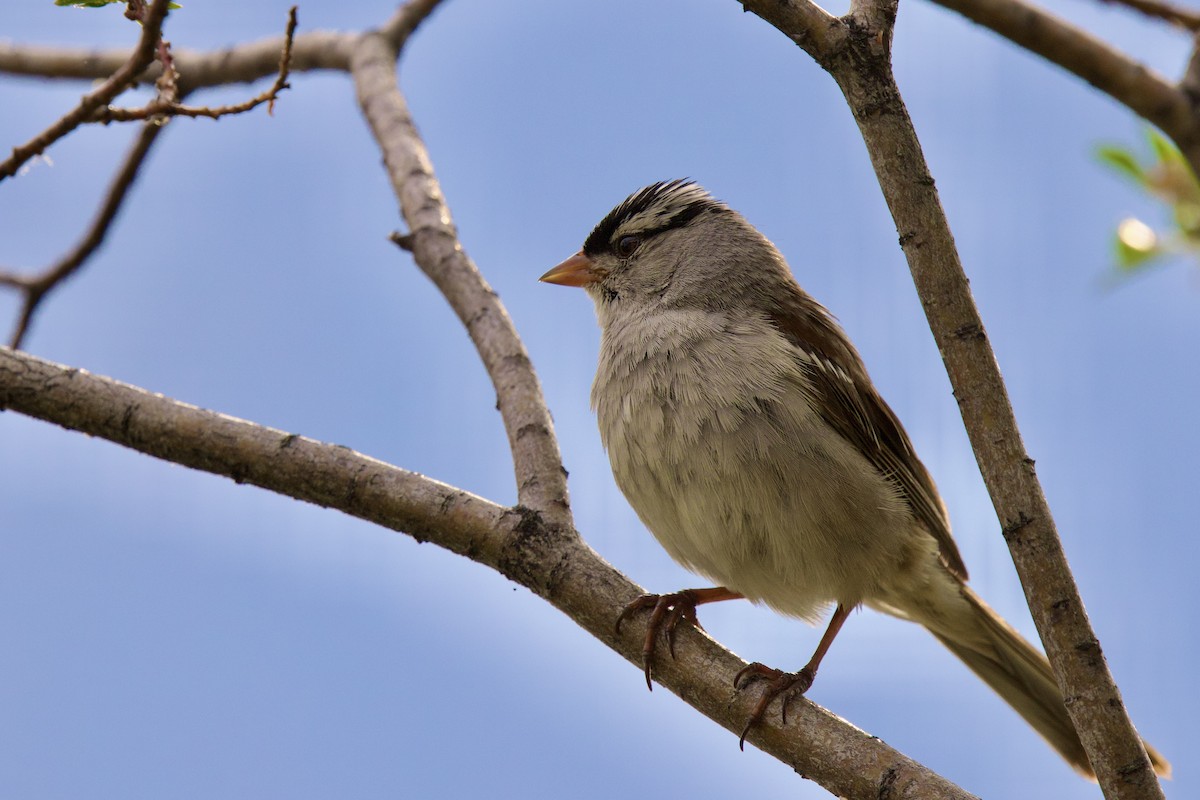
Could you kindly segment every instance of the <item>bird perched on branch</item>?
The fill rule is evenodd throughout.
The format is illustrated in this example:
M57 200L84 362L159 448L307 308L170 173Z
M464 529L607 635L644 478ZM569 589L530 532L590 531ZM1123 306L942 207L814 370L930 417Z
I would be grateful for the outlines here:
M966 586L967 570L954 541L944 504L900 423L873 386L859 355L832 315L797 284L779 250L744 218L691 181L677 180L652 184L631 195L603 218L576 253L541 277L546 282L584 288L594 301L603 339L591 399L617 484L649 530L676 561L717 586L639 598L626 609L618 623L642 609L652 609L642 648L648 685L660 628L670 638L681 620L695 621L699 604L742 598L812 622L833 605L832 618L810 661L794 674L752 663L735 679L739 689L761 680L767 685L744 728L741 741L777 696L786 699L809 689L824 656L850 612L862 605L923 625L1031 724L1076 770L1094 775L1046 659ZM1147 748L1157 773L1167 775L1170 766L1153 748Z

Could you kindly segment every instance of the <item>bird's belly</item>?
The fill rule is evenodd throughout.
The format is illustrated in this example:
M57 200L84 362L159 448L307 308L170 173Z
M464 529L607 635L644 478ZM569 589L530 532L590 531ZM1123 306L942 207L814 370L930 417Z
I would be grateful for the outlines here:
M651 421L631 412L628 425L617 425L606 439L616 480L644 523L673 558L693 571L783 613L812 620L832 601L852 605L879 595L889 575L915 544L912 518L891 484L873 469L846 442L816 420L785 419L767 407L741 413L734 425L710 419L691 432L677 430L688 411L661 407L650 411Z

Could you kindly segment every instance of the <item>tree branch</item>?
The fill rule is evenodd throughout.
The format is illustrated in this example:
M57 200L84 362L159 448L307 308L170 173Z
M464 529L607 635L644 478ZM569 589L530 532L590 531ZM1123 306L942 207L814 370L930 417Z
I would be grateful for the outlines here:
M22 165L91 117L95 112L135 83L152 61L161 36L161 29L167 13L169 4L168 0L155 0L146 13L140 39L132 54L97 88L83 97L78 105L63 117L24 145L14 148L11 156L0 164L0 181L15 174Z
M1161 129L1174 140L1196 171L1200 175L1200 126L1192 103L1184 92L1150 69L1078 28L1022 0L934 0L939 4L960 14L1078 76Z
M269 114L273 114L274 104L280 92L290 87L287 81L289 75L297 21L297 6L292 6L289 10L283 46L279 59L276 79L271 86L258 94L240 103L217 106L190 106L183 104L179 98L169 94L158 97L142 107L133 109L108 106L102 108L88 121L105 123L173 117L177 116L194 118L203 117L214 119L248 112L265 103Z
M1004 532L1038 630L1055 671L1070 714L1107 798L1163 797L1145 750L1127 715L1074 582L1047 503L1021 438L1008 394L972 296L937 192L891 70L890 30L876 27L881 19L889 29L894 0L865 0L839 21L840 34L794 28L810 17L789 12L806 1L745 0L744 5L802 45L838 83L860 128L935 339L944 360L972 446ZM807 46L818 32L825 47Z
M351 64L359 104L382 153L392 186L410 231L407 240L418 266L436 284L466 328L495 387L514 462L519 503L540 512L552 524L572 525L566 479L552 422L530 359L502 303L463 249L425 147L415 127L397 82L395 66L398 52L382 34L367 33L354 48ZM422 0L419 6L430 9L437 4Z
M77 271L101 246L111 226L140 170L153 143L164 129L164 125L151 122L142 125L132 147L112 181L99 212L83 237L74 248L42 273L34 276L22 276L0 270L0 285L7 285L18 290L23 294L21 310L10 341L10 347L19 348L29 328L34 314L42 301L49 293Z
M411 35L432 13L444 0L410 0L401 5L387 22L378 31L397 52L401 51Z
M239 83L249 83L278 73L280 54L286 45L286 36L275 36L254 42L244 43L220 50L204 51L173 49L173 61L180 74L180 92L187 93L198 89ZM96 80L109 76L130 58L126 49L93 50L85 49L19 45L0 43L0 73L56 80ZM294 37L290 69L291 73L321 70L348 71L350 52L358 34L315 30ZM137 77L140 82L153 82L161 72L161 66L154 62Z
M1180 89L1192 104L1200 107L1200 33L1193 40L1192 50L1183 76L1180 81ZM1200 174L1196 169L1195 162L1191 162L1193 167L1193 171Z
M8 408L113 441L154 456L335 509L439 545L490 566L542 596L631 662L640 663L641 637L632 632L618 638L612 628L620 610L641 591L592 552L573 531L558 447L535 373L502 305L463 250L426 153L396 81L395 63L400 47L439 0L410 0L379 31L365 35L316 32L295 38L292 70L352 69L361 108L380 146L409 233L400 237L464 322L495 385L514 460L520 504L510 509L351 451L192 407L136 388L0 348L0 409ZM967 793L804 699L786 730L773 720L750 731L750 741L839 795L855 798L894 796L965 798ZM753 700L732 691L732 677L745 664L699 631L680 630L675 660L662 662L656 676L662 684L736 735ZM806 1L756 0L745 4L768 6L799 20L789 35L806 49L836 61L873 25L886 55L894 6L856 1L852 16L861 22L857 30ZM255 80L276 73L283 37L212 53L175 52L181 90ZM109 76L130 58L127 51L94 52L0 46L0 71L48 77L91 78ZM918 224L926 222L919 213L907 230L906 253L944 245ZM893 113L886 103L874 109L855 109L870 145L865 116ZM974 333L958 331L967 348L957 357L970 358ZM1014 531L1024 540L1041 528L1029 523ZM921 168L928 195L936 205L932 182ZM133 76L145 80L158 74L153 66ZM913 274L939 267L933 256Z
M152 456L342 512L437 545L492 568L544 598L631 663L641 664L641 634L630 630L618 638L613 624L622 608L643 591L607 564L568 527L550 524L540 515L524 507L505 508L459 489L379 461L353 451L205 410L132 386L0 347L0 407L105 439ZM789 727L779 727L776 717L750 731L750 741L838 795L859 800L875 800L883 796L968 800L971 795L806 699L793 702ZM679 630L674 659L663 659L655 676L659 682L736 736L754 700L732 689L733 677L746 663L695 628L686 625Z
M1178 27L1195 32L1200 30L1200 14L1190 9L1181 8L1159 0L1101 0L1106 4L1122 6L1131 9L1149 17L1163 20Z
M149 120L142 127L130 151L113 181L97 216L81 241L70 252L41 274L34 276L23 276L0 270L0 284L15 288L23 294L22 304L10 343L13 348L20 348L35 313L45 296L73 274L101 246L153 143L172 116L206 116L214 119L231 114L243 113L267 102L269 112L279 92L288 87L287 81L297 20L296 7L292 6L289 12L283 47L278 59L278 74L272 86L252 98L236 105L213 107L193 107L182 104L184 96L175 85L173 71L170 89L140 109L121 109L105 105L97 108L86 122L104 122L132 120ZM161 62L166 45L159 48Z
M438 545L494 566L504 545L501 535L509 510L418 474L402 470L341 447L315 441L182 403L126 384L0 347L0 409L9 409L74 430L105 439L164 460L247 483L323 507L329 507L393 530L406 532L421 542L436 537Z

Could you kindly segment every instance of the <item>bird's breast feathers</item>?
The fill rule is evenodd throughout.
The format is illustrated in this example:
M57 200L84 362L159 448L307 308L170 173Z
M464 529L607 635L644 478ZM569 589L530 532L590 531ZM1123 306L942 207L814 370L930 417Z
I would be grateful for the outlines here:
M813 617L828 600L853 600L874 577L872 553L879 553L879 572L895 554L883 529L908 514L890 484L860 463L862 457L824 423L806 400L809 384L794 347L765 320L695 311L658 312L651 316L611 322L605 328L592 401L617 483L649 529L676 560L711 579L796 616ZM863 498L862 508L847 507L847 496Z

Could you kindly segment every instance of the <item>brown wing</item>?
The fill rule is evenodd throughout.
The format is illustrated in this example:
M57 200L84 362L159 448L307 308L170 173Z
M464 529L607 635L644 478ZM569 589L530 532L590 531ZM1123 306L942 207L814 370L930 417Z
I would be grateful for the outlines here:
M857 353L841 329L823 307L795 286L795 296L783 298L769 316L771 323L804 353L799 360L811 382L819 412L825 421L855 447L883 474L894 482L916 517L936 539L943 562L956 576L965 581L968 574L950 530L947 514L931 477L917 456L908 437L896 416L874 388Z

